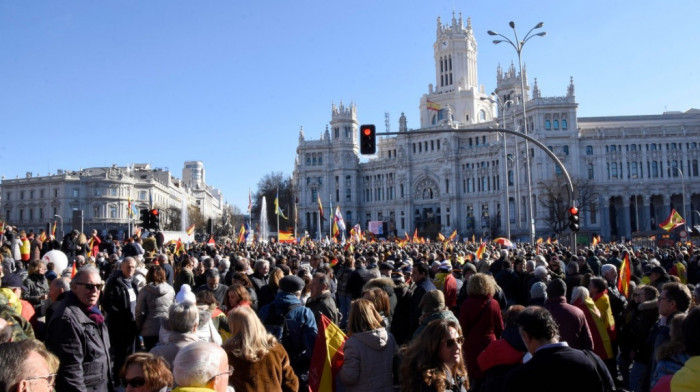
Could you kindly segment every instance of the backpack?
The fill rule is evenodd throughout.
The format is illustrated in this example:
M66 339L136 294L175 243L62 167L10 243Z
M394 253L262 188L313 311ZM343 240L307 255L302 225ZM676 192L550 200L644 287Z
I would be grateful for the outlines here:
M287 315L294 309L301 306L301 304L297 304L291 305L285 313L278 312L274 304L271 304L267 318L264 321L264 325L267 331L271 334L286 348L291 339L289 329L287 326Z

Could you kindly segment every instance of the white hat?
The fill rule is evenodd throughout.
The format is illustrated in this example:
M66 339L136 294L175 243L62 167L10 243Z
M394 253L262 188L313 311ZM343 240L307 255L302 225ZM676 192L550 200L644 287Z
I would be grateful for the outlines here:
M175 298L175 302L179 304L180 304L186 301L191 303L194 304L196 303L196 298L189 285L187 284L183 284L180 289Z

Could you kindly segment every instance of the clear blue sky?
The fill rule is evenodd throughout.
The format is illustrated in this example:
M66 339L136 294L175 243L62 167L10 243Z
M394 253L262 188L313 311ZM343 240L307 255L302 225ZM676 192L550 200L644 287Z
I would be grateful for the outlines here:
M299 128L303 126L307 138L318 138L330 120L331 103L356 103L360 123L374 123L383 131L384 113L390 112L392 130L397 130L400 113L405 111L410 129L419 127L418 99L434 81L433 48L438 15L448 24L454 10L471 19L478 44L479 81L488 93L495 87L496 67L517 60L512 47L491 44L488 29L509 33L508 22L514 20L521 34L541 20L548 36L531 40L523 50L531 85L535 76L544 96L563 96L573 75L580 116L651 114L700 107L700 50L700 2L694 1L468 1L457 2L416 0L352 1L180 1L176 0L122 1L36 1L0 0L0 174L12 179L29 171L43 175L50 171L117 164L146 163L169 169L179 178L185 160L203 160L208 183L222 190L227 201L245 211L249 187L254 191L260 178L273 171L292 173Z

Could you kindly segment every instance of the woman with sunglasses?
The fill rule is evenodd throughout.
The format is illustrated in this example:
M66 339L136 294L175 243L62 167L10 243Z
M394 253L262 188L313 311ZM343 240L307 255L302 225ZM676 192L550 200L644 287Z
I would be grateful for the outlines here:
M136 353L128 356L120 372L120 376L126 392L164 392L173 386L173 376L166 361L162 357L147 353Z
M229 385L234 387L236 392L250 392L254 391L267 392L296 392L299 388L299 381L290 364L290 358L283 346L273 335L269 334L255 312L248 306L238 306L230 311L227 315L231 337L221 346L226 352L229 364L235 369L235 375L229 378Z
M466 392L470 387L462 353L462 345L464 341L460 324L452 320L439 319L430 322L420 335L405 349L403 363L401 370L401 390L405 392Z
M351 303L347 327L349 337L345 343L344 350L344 362L339 373L340 379L346 387L346 391L393 391L392 365L394 356L398 348L394 338L382 324L382 317L375 308L372 302L366 299L357 299Z

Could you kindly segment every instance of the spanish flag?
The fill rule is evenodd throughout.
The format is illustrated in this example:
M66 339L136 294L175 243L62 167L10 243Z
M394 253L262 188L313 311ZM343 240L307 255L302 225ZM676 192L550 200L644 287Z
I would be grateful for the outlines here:
M52 237L54 237L55 239L57 225L57 221L54 221L54 222L51 233Z
M420 242L420 238L418 236L417 227L414 231L413 237L412 241L416 243L418 243Z
M73 262L71 273L71 279L73 279L77 272L77 262Z
M667 219L658 226L666 231L670 231L686 223L674 208Z
M245 225L242 224L240 229L239 232L237 244L239 244L239 245L245 242Z
M629 253L625 251L623 258L620 268L617 285L618 290L622 294L627 298L629 298L629 285L631 278L631 274Z
M175 255L179 255L182 253L184 253L184 246L179 237L178 240L177 240L174 252Z
M446 240L445 236L441 233L438 233L438 239L440 242L444 242Z
M452 241L456 239L457 235L457 230L454 230L452 234L449 236L448 241Z
M427 100L427 109L430 110L437 111L441 110L441 105L438 103Z
M195 224L193 224L187 228L186 231L187 235L190 236L194 234L195 226Z
M598 236L594 235L593 238L592 242L592 246L596 246L600 241L600 236Z
M324 216L323 208L322 203L320 198L320 194L317 194L317 201L319 213L320 218L322 222L327 220Z
M484 252L485 252L486 244L485 242L482 242L478 249L477 248L476 255L477 261L480 260Z
M326 392L335 391L335 381L336 375L342 366L344 361L344 344L347 338L343 331L329 319L325 315L321 314L321 321L315 343L311 360L308 379L309 383L309 388L311 392Z

